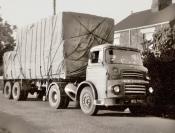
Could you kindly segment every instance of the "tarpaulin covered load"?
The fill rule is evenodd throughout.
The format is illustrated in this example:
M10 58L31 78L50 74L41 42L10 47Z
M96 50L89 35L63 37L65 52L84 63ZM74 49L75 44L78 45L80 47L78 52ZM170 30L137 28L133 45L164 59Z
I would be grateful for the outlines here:
M39 22L28 26L22 29L17 32L16 47L14 51L12 52L5 53L4 58L4 75L6 79L32 79L55 78L71 78L85 76L85 72L87 64L89 51L92 46L99 45L106 43L113 43L113 33L114 23L113 19L91 15L78 13L68 12L64 12L46 19L43 19Z

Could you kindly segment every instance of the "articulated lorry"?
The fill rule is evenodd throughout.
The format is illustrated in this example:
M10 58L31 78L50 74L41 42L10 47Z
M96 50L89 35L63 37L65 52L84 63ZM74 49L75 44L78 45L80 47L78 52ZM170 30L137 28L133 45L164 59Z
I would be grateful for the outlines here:
M112 45L114 32L114 19L85 14L69 12L64 12L46 19L43 19L39 22L23 28L17 32L16 45L15 50L5 53L3 58L4 62L4 88L3 92L6 98L17 100L26 100L29 92L32 94L37 93L39 98L46 98L49 102L50 106L57 109L67 108L70 100L77 101L80 105L81 109L85 114L92 115L96 114L98 110L102 107L117 109L124 109L128 107L130 108L131 112L135 113L143 111L143 108L146 103L146 97L151 92L148 84L147 73L147 69L143 66L140 53L137 49L117 46Z

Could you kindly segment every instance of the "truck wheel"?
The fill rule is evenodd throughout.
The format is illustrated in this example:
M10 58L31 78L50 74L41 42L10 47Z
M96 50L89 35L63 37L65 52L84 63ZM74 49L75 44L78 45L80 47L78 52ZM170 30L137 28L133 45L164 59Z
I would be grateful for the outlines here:
M81 109L85 114L90 115L95 115L98 111L97 107L98 106L94 105L93 101L94 103L94 98L91 88L88 86L82 89L84 90L81 91L80 98L80 105Z
M57 84L53 84L50 88L49 95L49 102L50 106L56 109L63 109L67 108L67 107L69 103L69 98L66 96L65 95L63 90L60 90L60 88Z
M20 83L19 82L15 82L12 89L12 93L13 99L17 101L22 100L26 100L27 97L27 93L23 93L25 92L21 90Z
M4 92L4 94L5 98L10 99L12 99L12 87L10 82L9 81L5 83Z

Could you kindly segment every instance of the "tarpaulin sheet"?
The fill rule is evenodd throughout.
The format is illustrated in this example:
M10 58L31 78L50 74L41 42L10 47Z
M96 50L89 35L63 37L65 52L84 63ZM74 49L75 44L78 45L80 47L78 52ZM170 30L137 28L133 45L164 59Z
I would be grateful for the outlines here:
M49 18L43 19L36 23L27 26L21 29L17 32L16 45L15 50L12 52L5 53L4 58L4 75L6 79L35 79L58 78L73 78L78 77L85 76L86 67L88 62L89 51L91 47L102 44L107 43L113 43L114 27L114 20L110 18L101 17L92 15L79 13L69 12L63 12Z

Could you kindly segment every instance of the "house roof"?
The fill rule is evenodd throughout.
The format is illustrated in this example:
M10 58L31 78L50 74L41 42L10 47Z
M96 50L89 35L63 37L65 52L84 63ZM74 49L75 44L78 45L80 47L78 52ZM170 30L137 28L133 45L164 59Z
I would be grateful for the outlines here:
M171 21L175 20L175 4L173 4L160 11L156 12L152 12L151 8L150 10L146 10L139 12L134 13L129 16L117 24L116 23L115 30L116 31L127 29L140 27L144 26L151 25L159 23L167 22L167 21L171 22Z

